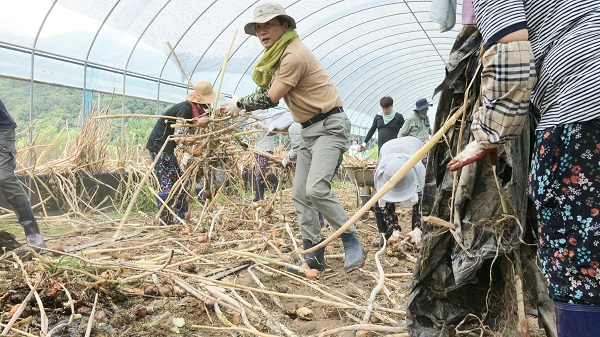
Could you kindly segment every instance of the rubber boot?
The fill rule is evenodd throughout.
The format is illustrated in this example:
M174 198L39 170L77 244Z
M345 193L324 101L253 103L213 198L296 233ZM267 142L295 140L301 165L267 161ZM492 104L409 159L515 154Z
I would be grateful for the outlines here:
M377 203L373 206L373 211L375 216L378 230L378 235L376 239L372 242L373 247L381 247L383 243L381 235L382 234L386 235L386 239L390 238L387 236L388 228L387 224L385 222L382 210L381 209Z
M421 224L420 207L420 196L419 198L419 202L417 202L414 206L413 204L412 211L411 222L413 231L416 228L421 228Z
M42 238L38 224L35 220L27 220L23 221L19 221L24 230L26 238L28 244L33 246L44 247L44 242Z
M264 182L255 180L254 186L255 188L255 195L253 200L251 201L256 202L264 199L264 197L265 186Z
M349 234L344 232L340 237L343 243L344 251L345 255L344 258L344 267L347 272L351 272L363 266L366 258L366 252L357 237L355 233Z
M179 218L185 221L186 219L186 214L188 211L188 202L187 202L185 194L182 194L182 195L175 205L173 206L173 210L177 215ZM176 224L181 224L180 220L176 218L172 221Z
M597 323L600 319L600 306L596 305L590 305L572 304L555 301L554 304L556 320L557 333L559 337L595 337L600 335L600 324Z
M31 207L28 199L24 195L20 198L12 205L22 227L23 227L27 242L30 245L41 247L44 247L44 242L40 233L39 227L36 221Z
M304 255L304 259L306 262L309 268L318 270L323 272L326 268L326 265L324 253L326 248L324 247L314 252L310 253ZM303 246L305 250L309 249L315 246L312 241L307 239L303 239ZM300 266L302 265L302 261L299 261L298 264ZM322 239L319 243L323 241Z

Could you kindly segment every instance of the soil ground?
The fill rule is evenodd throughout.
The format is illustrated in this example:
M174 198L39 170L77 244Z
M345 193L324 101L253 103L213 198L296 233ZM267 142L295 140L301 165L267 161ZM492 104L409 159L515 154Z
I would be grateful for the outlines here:
M123 227L124 239L113 241L117 224L101 219L93 223L88 219L48 218L41 221L48 248L63 250L69 254L42 255L42 263L37 257L23 263L23 269L7 254L0 262L0 296L2 330L9 320L11 309L23 301L29 291L24 272L32 285L41 275L45 279L38 287L50 329L75 318L67 328L55 332L52 336L84 336L92 317L91 336L250 336L256 333L225 331L199 327L225 327L224 320L219 320L214 304L181 288L180 279L200 292L217 296L207 285L205 277L221 282L214 285L230 299L240 297L256 306L239 314L234 313L235 307L220 305L225 318L243 327L246 314L253 326L265 334L282 335L268 328L266 324L281 324L299 336L311 336L329 330L355 324L362 321L370 294L377 282L376 249L370 245L377 232L373 214L357 223L356 227L362 243L369 251L365 267L349 274L343 270L343 250L339 238L329 245L325 254L331 270L312 280L286 273L274 265L255 267L257 260L231 252L244 250L272 258L281 258L280 253L290 261L295 260L292 243L284 225L288 222L299 244L300 242L289 189L282 191L271 215L265 215L260 208L255 210L256 217L249 220L239 216L237 208L244 208L248 202L222 203L203 214L196 208L189 226L153 227L149 216L138 214ZM385 327L405 327L405 302L411 291L412 277L418 250L406 246L403 252L389 248L379 259L386 276L385 289L376 295L375 303L383 309L375 311L379 316L370 321ZM11 331L8 335L39 336L42 323L39 306L35 301L30 301L25 311L13 327L22 332ZM339 183L333 188L351 217L358 210L354 186L348 183ZM397 209L403 234L410 231L410 209ZM535 317L529 317L532 337L546 336L537 326ZM303 320L295 309L300 307L311 309L315 316ZM254 278L259 279L264 289L281 295L245 290L261 288ZM350 308L342 308L327 302L350 303ZM354 336L355 332L339 332L335 336ZM215 276L215 271L228 271L227 276ZM322 231L325 238L333 231L328 227ZM212 232L210 243L204 242L208 232ZM403 329L397 329L396 336L406 335ZM247 265L234 273L231 267ZM372 336L388 334L392 332L373 332ZM22 243L22 234L11 225ZM98 299L95 309L93 301L97 293ZM230 283L250 288L231 287ZM65 288L74 300L69 301ZM70 315L73 306L77 315ZM151 269L156 272L143 273Z

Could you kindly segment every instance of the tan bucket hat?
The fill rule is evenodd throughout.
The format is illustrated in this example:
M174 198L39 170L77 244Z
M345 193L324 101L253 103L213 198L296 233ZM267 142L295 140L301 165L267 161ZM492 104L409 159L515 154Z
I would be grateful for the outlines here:
M186 97L187 100L200 104L213 104L215 100L216 94L210 82L202 80L197 82L194 86L195 90L190 92Z
M281 5L274 3L263 3L254 8L254 20L249 22L244 26L244 30L246 34L251 35L256 35L255 24L258 23L263 23L267 22L272 19L279 16L283 17L287 20L289 27L296 29L296 23L294 19L290 16L286 14L284 9Z

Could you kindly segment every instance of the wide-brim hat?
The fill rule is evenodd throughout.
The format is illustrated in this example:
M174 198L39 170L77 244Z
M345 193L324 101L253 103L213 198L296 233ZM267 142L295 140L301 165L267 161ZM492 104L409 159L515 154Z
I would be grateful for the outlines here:
M425 98L422 98L416 101L416 108L412 111L419 111L432 106L434 104L429 103Z
M274 3L263 3L254 8L254 19L246 24L244 28L245 33L249 35L256 35L255 24L258 23L263 23L267 22L272 19L279 16L284 17L287 21L290 28L295 29L296 27L296 23L294 19L290 16L286 14L285 9L281 5Z
M186 97L187 100L200 104L204 104L206 105L215 103L216 94L210 82L202 80L194 84L194 90L189 93Z
M393 188L384 195L381 199L388 202L399 203L410 201L416 193L422 191L425 179L425 166L419 161ZM375 188L379 191L402 166L410 159L412 155L399 153L388 154L380 158L375 175Z

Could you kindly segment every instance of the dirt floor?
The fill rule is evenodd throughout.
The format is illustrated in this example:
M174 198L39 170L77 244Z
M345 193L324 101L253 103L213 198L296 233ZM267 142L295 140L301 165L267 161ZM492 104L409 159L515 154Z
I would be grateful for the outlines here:
M313 280L287 272L281 267L251 254L283 261L296 261L296 254L285 224L290 226L297 243L301 244L288 189L276 195L277 200L269 211L268 200L263 203L221 200L209 209L196 208L187 226L153 227L151 217L138 214L123 226L120 240L113 239L119 222L61 217L43 219L43 228L46 233L47 247L64 252L37 256L28 250L19 251L16 257L9 253L0 260L0 287L1 329L11 324L13 329L7 334L18 336L81 336L163 336L316 336L320 335L355 336L355 331L330 331L339 328L364 323L363 329L370 330L376 325L387 331L372 331L369 336L386 335L406 336L405 302L411 291L412 274L419 251L408 244L398 244L382 253L378 258L386 275L383 289L375 297L375 309L367 322L363 322L371 293L379 276L375 256L377 249L370 245L377 232L373 215L356 223L360 239L369 250L367 261L363 268L347 275L343 268L343 250L339 238L329 245L326 252L327 261L331 269ZM354 185L339 182L334 189L350 216L357 211ZM410 230L410 209L397 209L404 234ZM532 316L529 320L532 337L545 336ZM31 289L41 279L37 285L38 299L25 300ZM21 315L15 313L22 303L28 303ZM326 227L322 233L327 238L333 231ZM14 316L20 317L13 325L9 320Z

